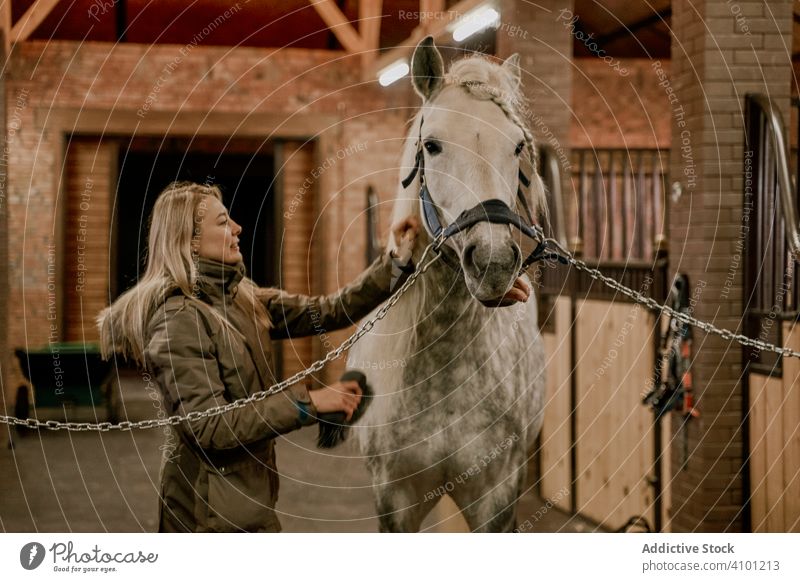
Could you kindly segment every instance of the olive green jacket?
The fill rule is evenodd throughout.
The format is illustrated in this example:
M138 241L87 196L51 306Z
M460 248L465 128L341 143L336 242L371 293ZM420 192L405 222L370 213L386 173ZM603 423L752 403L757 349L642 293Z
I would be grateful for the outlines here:
M233 266L201 259L195 300L182 295L170 296L152 318L147 329L149 340L145 353L146 364L160 387L169 416L204 411L259 392L276 381L270 340L320 334L352 325L389 297L391 283L403 282L392 278L392 261L387 251L352 283L331 296L310 297L272 289L258 289L257 297L265 307L272 323L269 329L256 324L252 311L248 314L232 300L245 273L244 264ZM273 437L315 422L316 413L305 386L296 385L287 390L222 414L197 418L176 426L165 446L165 460L162 468L159 531L281 531L281 527L274 510L278 489ZM229 322L229 326L212 315L211 309Z

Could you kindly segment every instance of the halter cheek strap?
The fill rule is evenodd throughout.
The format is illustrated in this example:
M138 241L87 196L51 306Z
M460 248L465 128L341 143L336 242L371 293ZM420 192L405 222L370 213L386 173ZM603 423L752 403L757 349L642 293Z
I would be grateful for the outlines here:
M402 182L403 187L407 188L419 172L420 177L420 195L421 211L425 226L432 238L438 238L444 229L442 225L434 202L427 187L424 176L424 155L421 148L418 148L415 165L411 172Z
M523 188L527 189L531 186L531 181L525 174L521 167L518 172L519 183L517 191L517 196L524 210L530 224L534 224L534 219Z

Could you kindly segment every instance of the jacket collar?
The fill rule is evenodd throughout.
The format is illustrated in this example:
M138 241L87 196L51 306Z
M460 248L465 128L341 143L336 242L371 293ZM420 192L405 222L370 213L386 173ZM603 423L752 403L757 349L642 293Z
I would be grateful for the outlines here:
M244 263L241 261L236 264L227 264L214 260L200 257L198 261L198 277L197 286L199 294L203 295L212 300L221 300L227 296L231 298L235 297L238 286L245 275L246 271Z

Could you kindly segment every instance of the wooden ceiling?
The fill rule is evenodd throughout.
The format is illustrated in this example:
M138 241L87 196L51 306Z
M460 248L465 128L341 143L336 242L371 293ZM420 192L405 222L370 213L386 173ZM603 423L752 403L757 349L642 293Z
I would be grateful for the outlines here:
M148 44L183 44L191 42L196 35L215 20L220 24L201 41L205 46L290 47L316 49L340 49L344 48L308 0L246 0L234 1L212 0L60 0L29 38L34 39L58 39L115 42L122 36L124 42ZM419 0L388 0L383 2L380 41L382 47L392 47L406 39L419 22L402 17L406 12L419 11ZM346 18L356 24L359 18L358 0L346 0L337 2ZM16 23L33 4L35 0L12 0L12 23ZM227 10L231 17L218 20Z
M671 13L671 0L602 0L574 0L574 13L579 17L578 26L587 34L594 34L593 41L609 55L619 58L629 57L668 59L670 55L671 33L670 29ZM586 57L592 55L584 42L580 42L576 40L573 45L574 57Z
M37 0L49 12L25 37L32 39L59 39L110 42L181 44L190 43L200 31L216 20L219 25L201 39L204 46L289 47L342 51L341 35L334 34L309 0L239 0L239 4L230 0ZM669 58L671 0L574 0L574 12L579 18L575 29L592 35L598 46L614 57ZM382 0L378 47L386 51L407 41L420 23L407 15L419 11L421 6L434 7L440 5L448 10L459 4L458 0ZM359 32L359 0L330 0L330 5L338 8L355 31ZM0 0L11 5L11 22L17 24L36 0ZM592 55L585 44L575 39L574 54L578 58ZM795 27L800 29L800 1L795 0ZM219 19L227 9L231 15L221 23ZM800 52L796 33L793 53Z

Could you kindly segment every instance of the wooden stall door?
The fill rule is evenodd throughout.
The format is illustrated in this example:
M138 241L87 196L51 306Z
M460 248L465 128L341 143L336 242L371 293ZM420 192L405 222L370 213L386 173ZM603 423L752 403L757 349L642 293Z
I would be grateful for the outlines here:
M555 298L552 316L556 322L543 333L547 355L547 398L541 438L541 494L562 511L575 512L609 529L620 527L633 515L642 515L654 526L656 506L651 482L658 462L661 469L661 530L669 530L669 453L670 415L665 415L661 421L662 451L655 451L654 420L652 410L642 405L642 395L651 385L654 369L656 322L653 314L631 303L592 299L576 300L573 315L570 297ZM575 374L573 395L573 369Z
M587 300L579 301L576 322L577 367L576 440L576 482L578 512L599 523L606 523L613 527L621 526L631 515L643 515L653 524L653 494L648 482L654 461L652 412L641 404L642 395L653 375L655 320L643 309L632 304Z
M800 532L800 362L795 358L784 358L782 365L782 378L753 373L749 375L749 436L749 469L751 489L751 526L753 532ZM800 351L800 326L787 321L783 326L783 335L786 347Z
M542 331L546 354L546 372L547 392L545 404L545 414L540 439L541 476L540 476L542 497L552 501L554 505L563 511L570 512L572 505L571 493L572 489L571 458L571 376L572 365L571 354L571 335L573 331L571 312L571 299L567 297L556 297L551 318L555 319L551 330Z

